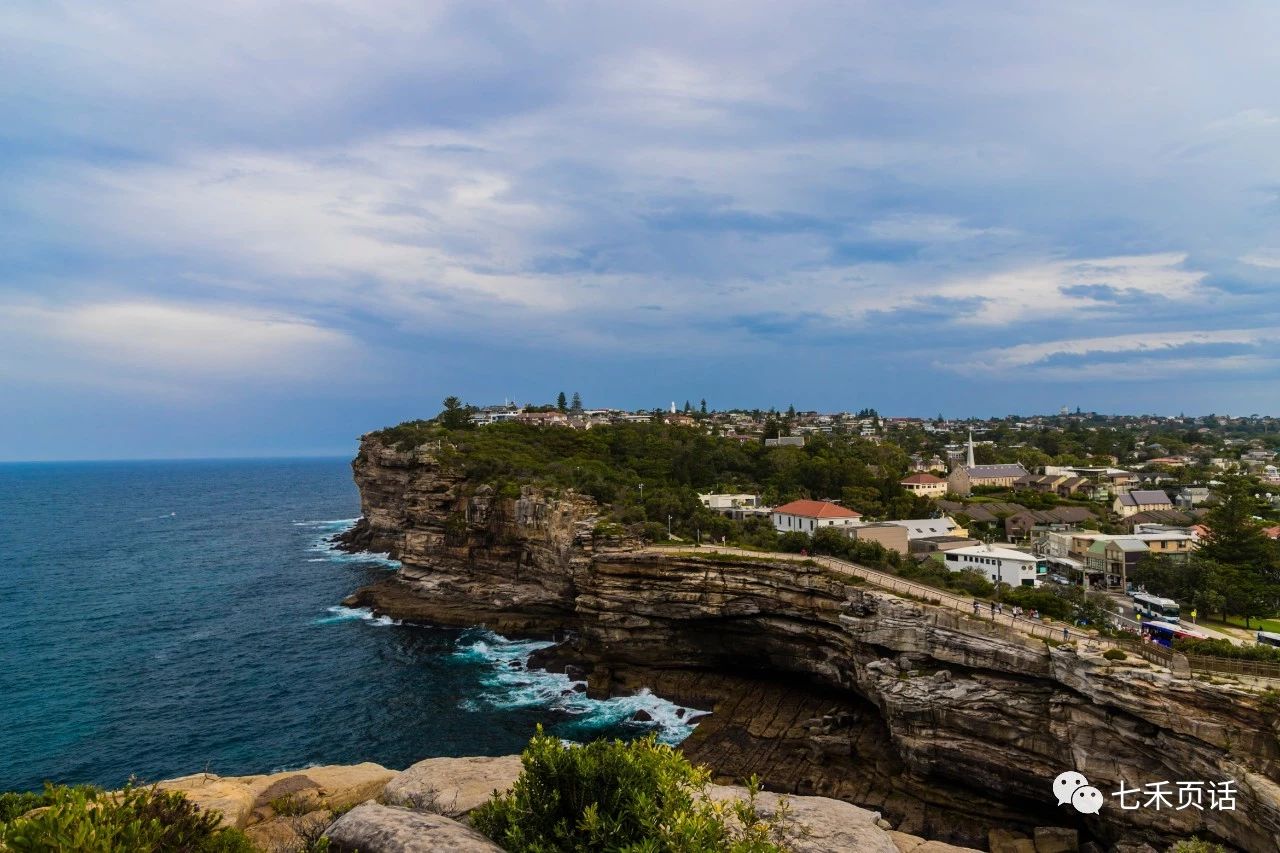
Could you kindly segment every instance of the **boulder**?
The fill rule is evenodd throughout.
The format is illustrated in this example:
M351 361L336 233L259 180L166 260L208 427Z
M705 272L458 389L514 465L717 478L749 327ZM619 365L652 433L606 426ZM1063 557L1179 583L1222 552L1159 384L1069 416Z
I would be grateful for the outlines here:
M274 851L303 850L307 838L314 838L324 830L332 820L332 813L327 810L319 810L305 815L288 817L276 817L248 826L244 831L257 850Z
M474 829L438 814L431 814L400 807L380 805L371 801L357 806L334 822L325 833L331 843L331 849L340 853L446 853L502 853L501 849Z
M307 808L342 809L380 795L387 782L395 776L395 772L375 763L367 762L363 764L324 766L264 775L221 777L211 774L197 774L157 783L162 790L180 791L202 810L220 812L223 826L243 828L254 820L266 820L273 816L270 804L284 798L300 801Z
M1037 827L1034 831L1034 837L1036 853L1077 853L1079 846L1078 832L1074 829L1063 827Z
M268 778L273 784L290 775L300 775L316 786L315 793L317 803L329 809L340 810L379 796L388 782L396 775L395 771L370 761L354 765L337 765L308 768L293 774L276 774Z
M221 826L243 828L251 815L260 789L254 783L265 777L257 776L224 778L213 774L196 774L158 783L159 789L182 792L186 798L203 811L218 812L221 816Z
M861 853L900 853L890 834L876 825L877 814L845 802L821 797L797 796L785 796L791 808L793 827L796 831L788 840L794 853L830 853L834 851L857 851ZM715 785L709 787L711 799L723 801L746 798L748 794L745 788ZM769 792L762 792L757 799L757 807L765 816L776 813L780 796Z
M462 816L489 799L495 790L505 791L514 783L522 769L520 756L512 755L496 757L432 758L417 763L395 776L386 785L382 796L385 802L424 811L430 811L453 817Z

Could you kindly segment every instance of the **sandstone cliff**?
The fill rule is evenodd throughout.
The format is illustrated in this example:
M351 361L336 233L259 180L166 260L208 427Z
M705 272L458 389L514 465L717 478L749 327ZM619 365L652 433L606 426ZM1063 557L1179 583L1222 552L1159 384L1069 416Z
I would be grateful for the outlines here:
M1128 839L1164 841L1198 832L1258 853L1275 852L1280 834L1280 731L1275 704L1237 685L1175 680L1144 665L1116 665L1088 652L994 632L984 623L859 586L814 566L646 553L595 536L600 512L590 499L525 487L518 497L499 497L484 485L469 483L451 466L448 447L395 452L367 436L353 465L365 518L348 539L351 546L393 551L405 564L395 577L349 599L402 618L452 625L485 624L498 630L547 634L571 628L574 637L540 661L550 666L574 663L590 669L589 686L597 695L648 686L680 702L716 708L685 746L692 759L709 763L728 780L758 772L774 789L831 796L883 811L900 829L984 847L989 827L1071 826L1106 844ZM1240 791L1235 811L1120 810L1114 801L1092 818L1055 806L1048 783L1063 769L1077 769L1105 792L1162 780L1237 781Z

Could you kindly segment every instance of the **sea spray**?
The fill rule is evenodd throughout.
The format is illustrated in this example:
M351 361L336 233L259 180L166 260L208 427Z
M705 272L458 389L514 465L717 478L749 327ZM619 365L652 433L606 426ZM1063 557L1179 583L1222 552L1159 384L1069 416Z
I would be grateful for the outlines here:
M511 640L488 630L470 629L459 638L454 656L461 661L486 663L487 669L480 682L486 689L476 696L461 700L458 707L473 712L522 708L545 708L563 720L552 728L568 740L585 741L620 729L638 734L656 730L661 741L673 745L679 744L691 734L695 725L689 718L701 715L697 710L682 707L644 690L636 694L600 700L588 697L583 690L586 682L576 681L564 674L528 668L528 660L534 651L551 646L551 642Z
M395 620L385 615L377 616L368 608L351 608L339 605L327 608L329 616L316 619L313 623L318 625L331 624L357 620L381 627L386 627L403 624L400 620Z
M336 537L354 527L359 518L304 521L295 521L292 525L315 532L316 536L307 550L324 556L310 559L309 562L329 561L342 563L379 564L391 570L400 568L401 562L391 558L388 553L363 551L354 553L343 550L336 544Z

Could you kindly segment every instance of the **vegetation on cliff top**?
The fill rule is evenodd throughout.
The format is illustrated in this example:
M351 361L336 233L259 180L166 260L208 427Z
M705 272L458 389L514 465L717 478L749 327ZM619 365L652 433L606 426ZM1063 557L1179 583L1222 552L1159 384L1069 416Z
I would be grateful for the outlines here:
M435 421L412 421L372 433L379 442L405 450L433 442L444 442L440 454L476 482L536 484L575 489L617 509L621 521L660 521L690 519L698 509L697 491L760 493L766 503L775 504L799 498L837 499L869 516L898 518L928 515L929 502L905 491L899 482L909 468L909 457L900 448L851 436L835 438L815 436L803 447L765 448L761 442L743 442L658 422L602 426L587 430L556 429L512 422L495 424L477 429L446 426L443 415Z
M708 796L709 770L691 765L676 749L658 742L654 736L631 742L599 740L584 746L569 746L539 730L522 755L523 771L510 790L495 797L471 813L472 824L506 850L516 853L575 853L591 851L634 853L779 853L788 849L784 841L792 829L785 804L772 816L762 815L755 804L759 784L752 781L750 799L725 802L714 801Z
M48 786L43 793L7 793L0 796L0 851L19 853L51 853L58 850L86 853L252 853L256 849L239 830L220 828L219 814L200 811L180 793L130 785L114 795L93 787Z

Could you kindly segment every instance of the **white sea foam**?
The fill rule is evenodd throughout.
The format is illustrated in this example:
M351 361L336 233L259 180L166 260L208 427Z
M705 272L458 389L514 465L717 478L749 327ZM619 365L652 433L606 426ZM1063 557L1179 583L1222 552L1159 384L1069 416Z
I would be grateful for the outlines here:
M333 537L352 528L359 518L345 519L291 522L295 526L317 531L319 535L311 542L308 551L325 555L312 561L325 560L342 563L378 564L392 570L400 568L400 561L392 559L386 552L349 552L339 549L332 541Z
M687 719L700 713L692 709L684 708L644 690L634 695L600 700L590 698L575 685L580 685L565 674L526 669L529 657L534 651L553 645L548 642L510 640L492 632L474 630L468 632L459 640L455 656L461 659L487 663L490 670L480 679L486 690L477 696L463 700L458 704L463 710L476 712L488 709L501 709L545 707L565 714L573 718L564 728L570 735L581 735L583 740L589 740L600 731L624 724L656 730L664 743L678 744L691 734L695 725ZM630 722L639 711L647 712L650 722Z
M313 624L333 624L342 622L358 620L366 622L372 625L383 627L402 624L400 620L395 620L385 615L377 616L368 608L351 608L340 605L336 605L327 608L328 616L316 619Z

